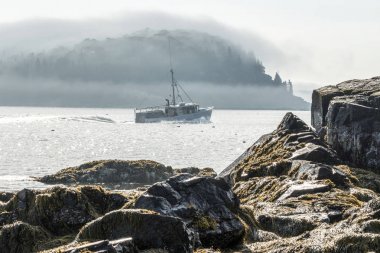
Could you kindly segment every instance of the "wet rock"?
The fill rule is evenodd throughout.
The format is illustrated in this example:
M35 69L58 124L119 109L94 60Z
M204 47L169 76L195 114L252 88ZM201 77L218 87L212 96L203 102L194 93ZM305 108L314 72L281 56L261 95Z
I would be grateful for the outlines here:
M84 225L88 222L98 217L108 211L120 208L127 202L127 198L120 194L106 192L100 187L93 187L88 186L80 188L69 188L57 187L41 191L29 190L23 190L17 193L14 198L9 201L4 209L15 219L27 222L34 225L39 225L45 228L55 235L62 235L76 232Z
M165 249L171 252L192 252L193 248L193 244L192 235L180 218L162 215L151 211L138 209L129 209L127 210L119 210L110 212L103 216L89 223L83 227L77 236L77 239L82 241L91 240L111 240L126 237L132 237L134 243L140 250L156 248L161 249Z
M104 184L108 185L123 184L127 185L130 184L152 184L156 182L162 181L174 175L173 169L169 166L164 166L164 165L153 161L145 160L132 161L112 160L104 160L100 161L95 161L83 164L79 166L67 168L60 171L55 174L42 177L35 180L49 184Z
M0 192L0 202L8 202L15 194L10 192Z
M145 194L136 200L135 207L152 210L165 215L169 215L181 218L199 237L200 244L205 247L213 246L214 247L223 248L233 244L241 240L245 229L236 214L239 207L239 201L233 193L228 185L223 180L206 177L194 177L189 174L182 174L171 178L163 182L157 183L150 187Z
M349 161L355 165L364 168L380 170L380 155L379 151L380 143L380 77L375 77L371 79L346 81L335 86L329 86L318 89L313 92L312 114L312 123L318 132L325 127L325 137L327 141L336 151L342 160Z
M15 223L7 225L1 228L0 233L0 248L2 253L22 253L33 252L37 251L39 243L49 240L50 238L49 234L45 230L40 227L31 225L23 222L15 222Z

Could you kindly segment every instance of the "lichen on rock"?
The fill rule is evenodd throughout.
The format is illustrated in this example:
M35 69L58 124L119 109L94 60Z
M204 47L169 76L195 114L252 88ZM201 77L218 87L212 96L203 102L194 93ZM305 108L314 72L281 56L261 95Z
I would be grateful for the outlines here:
M8 253L21 253L34 252L38 250L40 243L48 241L51 237L47 231L42 228L38 226L34 226L23 222L18 221L18 222L3 226L0 231L0 246L1 252Z
M163 164L148 160L125 161L121 160L100 160L86 163L76 167L70 167L62 170L54 174L34 179L38 181L49 184L101 184L107 186L117 186L121 188L126 187L131 187L130 184L138 186L141 185L152 184L156 182L162 181L174 175L173 169L169 166L164 166Z
M379 176L369 171L353 167L345 161L339 158L336 152L309 127L293 114L288 113L275 131L262 137L242 155L218 176L229 183L240 200L241 204L239 215L244 222L246 231L246 246L250 252L343 252L366 252L366 250L376 250L378 246L379 223L373 218L379 205L377 201L379 194ZM359 242L361 237L365 243ZM356 244L350 243L351 238Z
M106 213L106 212L120 208L128 202L127 197L119 193L114 193L106 191L100 187L85 186L76 188L56 187L44 190L23 190L18 192L3 208L2 212L8 214L11 218L5 223L10 223L17 220L40 226L55 235L60 236L77 232L80 228L88 222Z

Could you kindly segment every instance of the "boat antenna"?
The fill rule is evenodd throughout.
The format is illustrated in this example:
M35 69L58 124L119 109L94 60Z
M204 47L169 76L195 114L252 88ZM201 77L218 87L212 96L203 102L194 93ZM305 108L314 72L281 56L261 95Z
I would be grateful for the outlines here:
M169 50L170 64L171 81L172 89L172 104L175 105L176 105L176 101L175 97L176 97L175 93L175 89L176 83L174 77L174 73L172 65L172 61L171 48L171 44L170 37L168 37Z
M176 96L175 92L177 89L177 95L179 99L183 102L183 100L180 94L178 87L179 85L179 87L188 99L193 103L194 103L190 96L188 94L184 89L177 81L174 77L174 73L172 65L172 59L171 44L171 40L169 36L168 39L169 50L170 64L171 81L172 89L172 104L175 105L176 105Z

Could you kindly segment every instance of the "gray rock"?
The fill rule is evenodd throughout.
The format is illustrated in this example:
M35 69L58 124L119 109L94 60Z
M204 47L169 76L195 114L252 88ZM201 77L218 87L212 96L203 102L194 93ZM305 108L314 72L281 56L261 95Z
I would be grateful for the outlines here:
M311 180L318 180L329 179L337 185L342 186L347 186L350 181L346 173L337 168L326 164L309 162L309 161L296 160L292 162L292 167L298 167L297 172L294 178L296 179Z
M327 113L330 101L335 97L339 96L343 96L344 94L340 89L334 86L327 86L316 90L314 90L312 94L311 118L311 122L314 128L318 131L324 126L326 125L326 122L325 117Z
M151 249L165 249L171 252L192 252L194 243L192 233L188 230L183 222L178 218L170 216L161 215L152 211L137 209L129 209L127 210L119 210L110 212L103 216L85 225L80 231L77 236L77 240L81 241L92 240L110 240L119 239L125 237L132 237L135 246L140 250Z
M313 91L312 97L311 122L317 131L322 127L327 125L326 117L331 100L337 97L344 96L357 95L359 94L367 96L376 95L380 90L380 77L373 77L375 78L360 80L356 79L343 82L335 86L326 86Z
M335 86L329 86L318 89L313 92L312 112L312 124L318 132L323 132L328 144L334 149L342 160L348 161L357 166L375 170L380 170L380 77L375 77L371 79L346 81Z
M0 201L3 202L7 202L16 194L9 192L0 192Z
M339 160L335 152L334 152L330 149L326 147L312 143L307 143L304 147L295 151L292 155L291 159L294 160L304 160L308 161L315 162L330 164L337 164Z
M278 201L281 201L287 199L287 198L296 197L307 194L312 194L321 192L325 192L331 189L331 186L329 185L324 184L320 183L311 183L306 181L305 183L299 184L291 185L284 194L283 193L279 199L278 197Z
M356 165L356 166L378 170L380 169L380 109L364 105L363 100L368 101L368 97L356 97L352 102L352 98L340 97L340 98L332 100L326 117L327 119L327 141L337 152L341 158L341 159L349 161Z
M244 233L244 228L236 214L239 207L239 201L228 185L223 180L206 177L194 177L188 174L181 174L181 175L173 177L164 182L156 183L148 189L146 193L136 200L135 208L140 208L152 210L162 214L169 215L181 218L194 231L198 234L202 246L206 247L211 246L221 248L234 244L241 240Z

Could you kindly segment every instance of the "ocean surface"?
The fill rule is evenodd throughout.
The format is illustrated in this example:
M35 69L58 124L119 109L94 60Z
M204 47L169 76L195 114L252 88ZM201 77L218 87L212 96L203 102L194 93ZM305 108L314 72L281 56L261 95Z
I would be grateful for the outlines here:
M168 123L134 124L134 113L132 109L54 108L16 107L0 107L0 191L14 191L26 188L45 188L49 186L31 180L30 176L41 176L54 173L61 169L72 166L76 166L89 161L105 159L123 159L128 160L151 159L176 168L195 166L196 167L210 167L219 172L230 164L262 135L275 129L287 111L241 110L214 110L211 122L187 123ZM292 111L309 124L310 120L310 111Z

